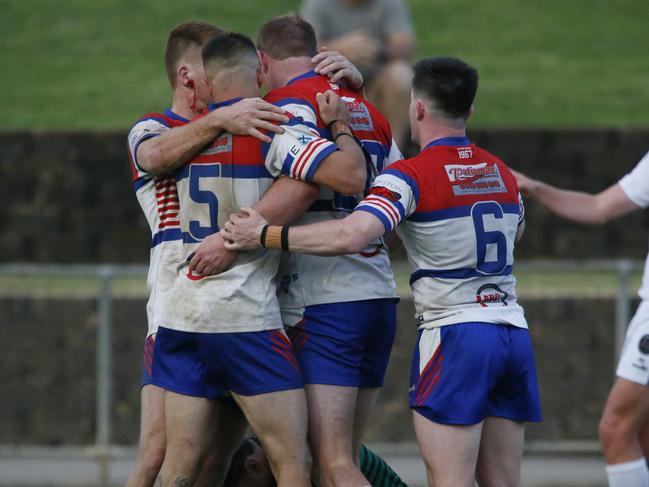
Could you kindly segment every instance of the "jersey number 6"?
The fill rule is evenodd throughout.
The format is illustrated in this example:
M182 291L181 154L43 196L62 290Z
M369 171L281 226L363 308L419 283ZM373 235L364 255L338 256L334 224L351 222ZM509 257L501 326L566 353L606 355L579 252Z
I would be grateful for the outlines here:
M476 235L477 251L477 263L476 268L478 272L491 275L500 274L505 268L507 264L507 240L505 234L500 231L494 230L489 231L485 230L485 215L490 215L495 219L503 221L503 211L501 206L496 202L491 201L477 203L472 207L471 214L473 221ZM495 247L496 260L491 260L487 261L487 254L490 245Z

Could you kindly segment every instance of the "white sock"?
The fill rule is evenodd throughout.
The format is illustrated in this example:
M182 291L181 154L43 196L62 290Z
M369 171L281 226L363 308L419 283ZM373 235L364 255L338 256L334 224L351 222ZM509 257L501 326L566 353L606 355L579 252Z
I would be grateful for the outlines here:
M649 471L644 457L640 459L628 462L606 466L607 475L608 477L609 487L649 487Z

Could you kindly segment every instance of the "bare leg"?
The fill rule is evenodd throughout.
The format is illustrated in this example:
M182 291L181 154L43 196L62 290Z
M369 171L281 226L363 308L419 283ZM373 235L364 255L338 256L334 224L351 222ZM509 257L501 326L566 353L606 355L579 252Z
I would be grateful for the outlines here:
M520 487L522 478L520 473L524 434L524 423L495 417L489 417L484 421L477 466L477 479L480 487Z
M140 435L136 462L125 487L152 487L164 461L166 440L165 433L164 400L164 390L154 385L145 385L141 391L141 404Z
M215 430L210 436L210 448L204 459L201 471L195 485L199 487L220 487L225 479L232 457L243 440L247 430L248 424L243 412L234 405L227 404L217 399L215 403Z
M615 382L609 394L599 426L599 434L607 464L611 465L633 461L643 457L643 453L639 439L641 430L646 426L649 419L649 390L646 386L618 377Z
M380 389L378 388L359 388L356 401L356 405L354 413L352 446L353 448L353 458L354 462L358 467L358 462L360 447L369 417L376 401L377 396Z
M167 453L161 469L159 485L163 487L193 486L199 474L201 466L209 450L216 427L216 402L203 398L188 396L166 391L165 396L165 422L167 434Z
M304 389L294 389L285 391L249 396L244 396L233 393L233 396L242 409L248 420L252 429L259 439L268 459L272 471L277 481L279 487L311 487L310 478L311 463L307 441L307 403Z
M430 487L473 487L483 423L465 426L440 424L429 420L413 410L413 418L415 431L421 452L426 465L428 482Z
M309 439L314 455L320 476L320 484L324 487L332 487L343 486L356 487L370 485L355 464L353 448L354 425L353 424L358 389L354 387L350 387L315 384L310 384L306 386L309 408Z

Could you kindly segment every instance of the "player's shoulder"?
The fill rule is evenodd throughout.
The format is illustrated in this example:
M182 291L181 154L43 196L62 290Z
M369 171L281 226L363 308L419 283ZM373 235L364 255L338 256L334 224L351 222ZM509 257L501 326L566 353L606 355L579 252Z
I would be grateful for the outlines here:
M190 121L176 114L170 110L166 110L163 112L148 112L140 116L131 127L131 131L134 129L138 129L148 125L152 125L158 127L164 127L169 129L187 124Z

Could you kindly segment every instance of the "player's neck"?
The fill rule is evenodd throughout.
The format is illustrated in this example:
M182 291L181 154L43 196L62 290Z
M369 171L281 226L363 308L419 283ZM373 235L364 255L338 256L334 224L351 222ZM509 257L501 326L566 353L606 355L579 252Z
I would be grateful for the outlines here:
M174 93L171 110L178 115L189 120L193 119L195 116L199 115L204 107L196 102L193 98L194 98L193 92L188 90L176 89Z
M466 137L466 127L455 127L442 124L422 124L419 131L418 141L420 148L420 150L427 146L432 141L444 138L453 137Z
M309 57L292 57L282 60L276 61L275 80L276 87L281 87L285 86L293 79L301 75L310 71L314 68Z
M244 83L234 85L220 85L217 90L213 85L213 102L219 103L239 98L251 98L260 96L259 86L254 82Z

